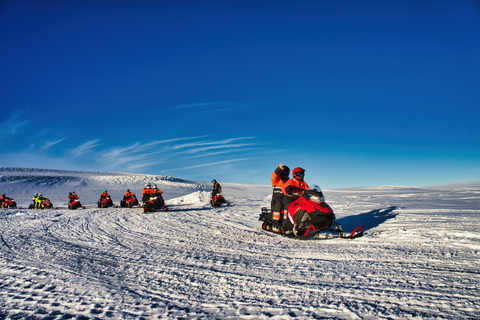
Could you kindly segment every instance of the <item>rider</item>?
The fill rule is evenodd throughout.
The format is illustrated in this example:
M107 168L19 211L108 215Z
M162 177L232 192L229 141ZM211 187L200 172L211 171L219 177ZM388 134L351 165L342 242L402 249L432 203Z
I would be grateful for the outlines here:
M71 202L79 199L78 195L75 194L75 192L70 192L68 198L70 203Z
M35 193L32 199L33 203L33 205L36 209L37 205L38 193Z
M154 192L154 196L162 196L163 192L164 191L161 191L155 184L153 187Z
M145 202L149 201L151 197L153 197L155 193L155 191L152 187L150 183L147 183L144 188L142 192L142 201Z
M272 220L277 223L280 219L280 217L282 210L282 200L284 196L283 191L282 193L282 188L285 182L289 180L289 176L290 170L288 166L284 166L281 162L271 175L271 180L273 191L272 199L271 204L272 216Z
M41 208L42 201L44 200L44 199L41 193L39 193L36 198L34 197L35 204L35 208Z
M6 197L5 193L2 193L1 197L0 195L0 206L4 204L3 203L7 200L13 200L12 198Z
M221 185L214 179L210 182L212 182L213 186L211 197L213 198L216 194L221 194L222 192Z
M310 188L304 180L304 174L305 170L300 167L296 167L298 168L293 169L292 174L293 177L286 182L285 183L282 188L282 191L284 195L282 202L283 208L283 216L285 222L287 220L288 208L289 204L299 198L304 190L310 190Z
M111 197L110 196L107 191L107 189L104 189L103 193L100 194L100 200L102 200L107 197Z
M125 201L131 197L132 197L136 198L135 194L128 189L126 189L126 192L123 198L124 202Z

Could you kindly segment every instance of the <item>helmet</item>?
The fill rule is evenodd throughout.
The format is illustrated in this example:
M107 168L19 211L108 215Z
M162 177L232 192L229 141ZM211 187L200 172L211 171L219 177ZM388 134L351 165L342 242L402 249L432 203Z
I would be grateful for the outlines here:
M5 196L5 193L3 193L2 196Z
M210 182L215 183L216 183L216 180L214 179Z
M283 166L283 170L282 174L287 177L289 176L290 172L290 170L288 166Z
M145 184L145 188L151 188L151 184L150 183L146 183L148 184Z
M305 170L303 168L299 167L298 167L294 169L293 170L292 175L293 173L293 178L297 178L298 177L297 181L298 180L303 180Z
M153 185L153 187L154 189L158 189L157 185Z
M39 193L38 196L41 197L42 195L42 193Z
M75 192L72 192L73 195L76 195Z
M38 195L38 193L35 193L34 196L37 197Z
M107 189L104 189L104 192L107 192Z
M126 188L126 192L129 192L131 190L127 189Z

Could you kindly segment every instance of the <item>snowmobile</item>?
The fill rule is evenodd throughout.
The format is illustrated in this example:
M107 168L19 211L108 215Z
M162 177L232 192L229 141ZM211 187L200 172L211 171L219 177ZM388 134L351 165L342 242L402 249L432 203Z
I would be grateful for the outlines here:
M3 208L17 208L17 206L16 202L12 199L5 199L1 205L0 207Z
M353 239L363 236L363 229L359 226L349 235L345 234L342 229L341 224L335 222L335 215L332 209L324 200L323 194L319 188L311 190L305 190L300 197L289 205L288 210L287 221L274 221L272 218L272 211L263 206L259 219L262 223L262 229L268 231L281 234L290 237L302 240L313 238L344 238Z
M81 208L85 209L84 205L83 207L82 205L78 199L75 199L71 200L68 204L68 209L73 210L78 209L76 208Z
M151 212L155 212L158 210L163 209L163 211L167 212L168 208L165 204L163 197L160 195L152 197L148 200L143 203L143 207L144 213Z
M135 195L132 195L125 200L121 200L120 202L120 206L122 207L126 207L130 208L134 206L139 204L138 200Z
M114 206L113 201L112 201L110 196L105 196L107 197L104 197L97 202L98 208L107 208L113 206Z
M41 203L39 209L49 209L53 207L53 205L49 199L48 198L44 198ZM30 204L29 207L29 209L35 209L35 204Z
M211 199L211 203L212 207L218 207L225 203L227 206L231 204L230 203L226 201L222 194L220 193L216 193Z

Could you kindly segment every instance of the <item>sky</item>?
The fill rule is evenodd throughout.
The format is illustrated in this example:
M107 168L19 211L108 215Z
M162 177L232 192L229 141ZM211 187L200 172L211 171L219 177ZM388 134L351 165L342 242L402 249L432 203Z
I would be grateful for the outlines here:
M310 1L182 1L41 1L3 0L0 4L0 166L91 171L131 172L170 176L183 179L269 185L271 174L279 164L305 168L305 181L327 189L387 185L427 186L480 180L480 2L471 0L379 1L368 0Z

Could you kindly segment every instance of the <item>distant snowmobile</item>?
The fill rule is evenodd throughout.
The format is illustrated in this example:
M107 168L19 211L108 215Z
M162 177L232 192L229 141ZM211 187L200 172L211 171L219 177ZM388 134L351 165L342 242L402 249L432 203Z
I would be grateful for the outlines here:
M114 206L113 201L112 201L110 196L105 196L97 202L98 208L107 208L109 207Z
M53 207L53 205L51 201L47 198L44 198L41 203L39 209L49 209ZM29 209L35 209L35 204L30 204L29 207Z
M145 201L143 205L143 207L144 213L151 212L155 212L158 210L168 211L168 207L166 206L163 198L160 194L156 196L150 197L149 200Z
M82 205L78 199L72 199L68 204L68 209L73 210L78 209L76 208L81 208L85 209L84 205L83 207Z
M1 205L1 208L17 208L17 206L16 202L12 199L5 199Z
M305 190L300 197L289 205L288 210L287 221L281 221L277 222L272 220L272 212L263 206L259 219L262 223L262 229L268 231L281 234L293 238L304 240L316 237L321 237L319 234L332 235L332 237L349 238L351 239L363 236L363 231L361 227L358 227L349 235L344 234L340 224L335 222L335 216L332 209L324 200L323 193L318 189L312 190Z
M218 207L222 205L223 204L230 205L230 203L226 201L222 194L220 193L216 193L211 199L211 203L212 207Z
M133 195L124 200L121 200L120 205L121 207L125 207L132 208L134 206L139 204L138 200L135 195Z

